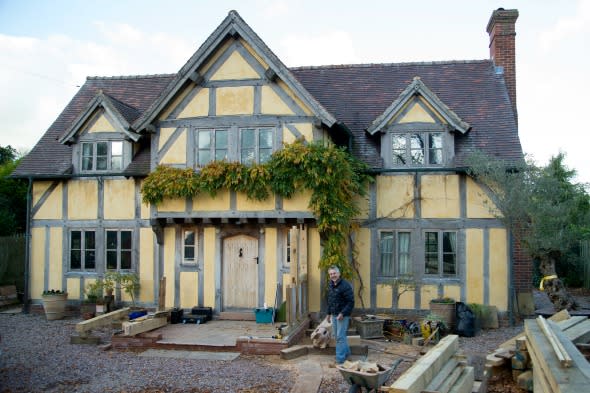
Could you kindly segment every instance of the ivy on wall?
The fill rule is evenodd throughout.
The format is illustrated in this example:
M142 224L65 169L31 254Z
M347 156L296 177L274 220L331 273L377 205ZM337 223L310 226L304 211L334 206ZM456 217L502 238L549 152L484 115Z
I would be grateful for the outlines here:
M268 162L261 164L245 165L237 162L213 161L196 173L193 169L182 169L165 166L160 166L147 177L142 187L143 202L157 204L168 198L192 198L204 192L214 197L219 190L226 189L246 194L249 199L265 201L272 193L285 198L291 198L297 190L306 190L311 192L309 207L317 220L318 230L323 241L323 254L319 263L320 269L326 269L332 265L339 266L344 277L352 277L355 267L350 264L346 255L348 235L353 231L352 220L360 212L356 202L357 198L366 194L367 186L372 179L367 173L368 167L341 148L314 143L307 144L299 140L272 154Z

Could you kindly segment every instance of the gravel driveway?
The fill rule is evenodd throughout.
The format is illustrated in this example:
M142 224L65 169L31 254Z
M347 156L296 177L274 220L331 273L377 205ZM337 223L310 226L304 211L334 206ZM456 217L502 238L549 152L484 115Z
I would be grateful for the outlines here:
M322 369L323 376L319 392L347 392L349 387L336 369L328 367L333 359L327 356L310 357L286 361L277 356L241 356L231 361L198 360L139 356L137 353L106 350L101 346L70 344L70 338L79 319L67 319L47 322L44 315L20 314L0 314L0 357L0 392L198 392L290 392L298 379L301 364L313 362ZM475 361L485 358L485 354L494 350L501 343L522 331L522 326L505 329L486 330L474 338L460 338L461 349ZM378 350L378 346L370 345L369 360L389 362L396 356ZM110 342L111 329L93 333L101 336L104 342ZM410 355L393 377L398 375L413 363ZM404 346L383 343L402 351Z

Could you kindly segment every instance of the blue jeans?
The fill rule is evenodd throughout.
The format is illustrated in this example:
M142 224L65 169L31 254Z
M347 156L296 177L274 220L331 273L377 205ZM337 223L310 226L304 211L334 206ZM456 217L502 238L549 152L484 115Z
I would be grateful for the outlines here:
M332 323L332 333L335 338L336 342L336 363L343 363L351 353L350 348L348 344L347 337L347 333L350 321L350 316L345 316L342 320L338 320L336 315L332 315L331 319Z

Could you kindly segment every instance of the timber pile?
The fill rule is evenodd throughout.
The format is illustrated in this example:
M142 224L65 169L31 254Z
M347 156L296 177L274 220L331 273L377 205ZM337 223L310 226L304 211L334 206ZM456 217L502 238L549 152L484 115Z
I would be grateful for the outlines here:
M380 391L403 393L415 393L448 392L467 393L484 389L482 382L475 383L474 376L474 368L467 365L463 357L458 356L459 340L457 335L448 335L442 339L398 378L390 387L382 387Z
M129 308L124 308L122 309L113 311L109 313L103 314L76 324L75 329L78 335L72 335L70 341L73 344L96 344L100 343L100 338L90 334L93 330L108 326L112 326L113 322L118 322L128 318Z
M18 304L19 302L17 294L17 290L15 285L8 285L4 286L0 286L0 307L3 306L15 304Z
M565 310L554 315L546 321L542 316L525 321L525 332L501 345L499 349L493 354L488 356L486 365L493 375L495 367L500 367L511 364L513 378L520 388L530 391L548 393L558 392L562 393L586 391L586 387L590 382L590 365L580 350L585 348L590 340L590 321L587 317L581 316L570 317L569 313Z

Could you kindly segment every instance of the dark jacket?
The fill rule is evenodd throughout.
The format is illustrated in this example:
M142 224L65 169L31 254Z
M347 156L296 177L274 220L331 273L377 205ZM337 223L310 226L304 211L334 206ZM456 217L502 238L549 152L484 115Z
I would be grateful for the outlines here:
M328 302L328 314L333 315L337 315L341 313L345 316L350 316L354 306L354 296L352 286L347 280L339 279L335 284L331 279L329 282L327 302Z

